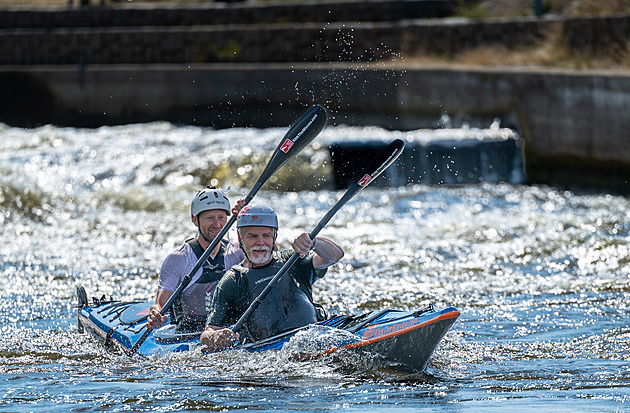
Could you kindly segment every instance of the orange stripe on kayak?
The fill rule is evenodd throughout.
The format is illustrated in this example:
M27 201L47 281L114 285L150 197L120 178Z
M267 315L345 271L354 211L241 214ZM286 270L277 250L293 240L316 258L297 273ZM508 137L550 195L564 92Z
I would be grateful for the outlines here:
M351 349L359 347L390 338L395 336L409 332L414 330L434 323L438 321L446 320L456 318L460 316L460 311L452 311L447 313L426 321L422 323L418 324L399 330L366 340L362 340L358 342L349 344L331 349L319 354L329 354L340 349L345 348ZM375 326L374 329L379 328Z

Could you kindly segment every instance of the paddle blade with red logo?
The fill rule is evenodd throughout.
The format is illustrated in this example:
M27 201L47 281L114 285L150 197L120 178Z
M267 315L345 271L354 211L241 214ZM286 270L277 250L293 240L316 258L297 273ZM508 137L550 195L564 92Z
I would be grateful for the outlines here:
M319 134L326 124L326 112L321 106L317 105L307 111L287 132L278 145L261 176L259 180L265 181L305 147Z
M363 187L367 186L395 161L400 155L404 148L404 143L401 139L396 139L389 144L370 164L356 182L358 186Z
M339 209L360 191L366 187L372 182L400 156L404 148L404 141L397 139L390 143L387 147L382 150L377 157L373 159L366 169L358 175L358 177L346 192L323 218L318 225L310 234L312 240L328 222Z

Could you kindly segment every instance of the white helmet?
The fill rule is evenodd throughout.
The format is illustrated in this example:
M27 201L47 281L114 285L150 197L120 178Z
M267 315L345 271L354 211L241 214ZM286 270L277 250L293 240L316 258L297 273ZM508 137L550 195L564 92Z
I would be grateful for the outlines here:
M237 228L257 226L270 227L278 229L278 219L276 213L270 207L262 205L249 205L242 208L239 213L237 219Z
M191 214L196 217L203 211L216 209L225 210L229 216L231 211L229 200L223 192L215 188L210 186L198 192L194 197L191 203Z

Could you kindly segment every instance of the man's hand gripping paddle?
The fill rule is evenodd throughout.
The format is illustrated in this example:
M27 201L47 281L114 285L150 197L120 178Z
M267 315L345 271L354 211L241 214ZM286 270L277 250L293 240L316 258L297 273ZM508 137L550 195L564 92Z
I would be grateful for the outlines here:
M387 146L357 178L355 182L321 220L309 235L312 241L316 237L321 230L340 209L354 196L368 185L396 160L402 152L404 148L404 143L401 139L396 139ZM248 318L256 309L267 294L279 281L282 277L297 260L300 255L295 251L289 259L254 300L245 312L231 329L233 332L237 332Z
M321 106L314 106L301 117L287 132L278 145L256 183L245 198L244 206L248 204L271 176L312 141L321 131L324 127L326 122L326 112ZM163 317L169 312L174 302L191 281L194 275L235 222L237 217L233 214L230 219L208 247L192 269L184 278L180 284L162 308L160 313ZM128 352L129 357L134 355L152 331L147 327L143 334Z

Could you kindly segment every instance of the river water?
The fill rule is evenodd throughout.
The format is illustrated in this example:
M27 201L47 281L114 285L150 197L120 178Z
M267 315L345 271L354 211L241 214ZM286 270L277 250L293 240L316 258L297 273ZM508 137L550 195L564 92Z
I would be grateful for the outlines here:
M286 128L217 130L159 123L90 129L46 127L26 130L0 125L0 300L0 411L129 411L232 410L329 411L481 411L510 409L514 411L630 411L629 247L630 203L627 198L603 194L577 194L543 186L484 184L458 186L426 185L364 189L320 233L342 244L347 256L316 285L315 296L330 312L355 314L386 307L414 309L433 303L437 307L456 306L463 314L440 344L424 374L406 375L378 369L348 353L309 361L296 361L289 352L258 354L225 353L205 355L197 351L141 360L110 353L95 338L77 331L75 288L82 284L90 296L142 300L153 299L160 262L166 253L195 232L187 211L194 191L211 182L226 189L233 200L246 195ZM270 204L278 211L280 222L279 244L285 247L298 233L310 230L345 191L332 190L327 142L367 136L385 140L408 137L408 133L338 126L326 128L302 156L286 165L254 200Z

